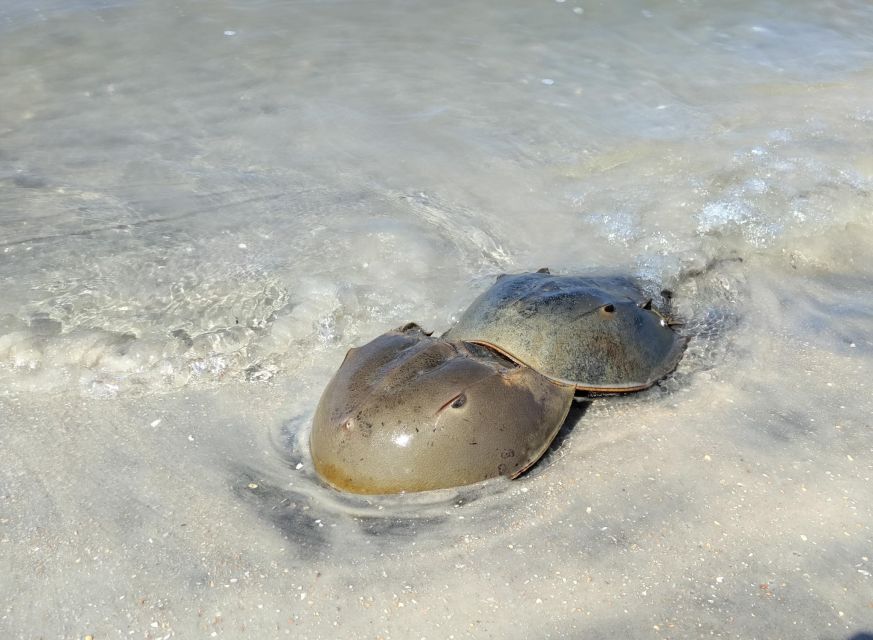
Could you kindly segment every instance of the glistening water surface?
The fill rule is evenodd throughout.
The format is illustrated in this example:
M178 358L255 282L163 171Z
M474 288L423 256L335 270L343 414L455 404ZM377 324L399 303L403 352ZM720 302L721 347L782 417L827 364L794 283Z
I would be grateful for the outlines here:
M578 638L850 638L873 630L873 399L873 5L865 1L376 1L66 2L0 3L0 632L4 637ZM523 479L388 498L342 496L314 478L306 445L312 410L347 349L412 320L441 334L496 274L549 266L555 273L625 273L674 292L673 311L693 339L676 374L649 392L579 405L547 457Z

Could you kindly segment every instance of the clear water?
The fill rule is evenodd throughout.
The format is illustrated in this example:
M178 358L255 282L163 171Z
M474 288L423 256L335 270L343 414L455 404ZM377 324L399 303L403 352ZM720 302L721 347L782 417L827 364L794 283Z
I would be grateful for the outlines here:
M603 637L848 638L873 630L873 432L873 196L873 5L867 2L540 1L442 2L123 2L0 3L0 629L5 637L43 637L558 638ZM544 267L567 273L628 273L675 291L675 311L694 338L679 371L656 390L578 407L551 453L524 479L421 495L362 499L326 490L313 476L305 445L311 412L346 349L411 320L441 333L497 273Z

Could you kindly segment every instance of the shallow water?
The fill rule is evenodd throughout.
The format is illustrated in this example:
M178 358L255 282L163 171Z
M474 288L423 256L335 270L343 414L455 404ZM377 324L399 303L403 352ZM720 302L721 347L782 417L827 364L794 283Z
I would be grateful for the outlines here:
M81 1L0 4L0 631L7 637L257 637L350 638L625 637L848 638L873 630L873 443L870 383L873 364L873 10L868 2L211 2L142 3ZM340 495L315 480L306 449L309 420L322 390L348 348L411 320L442 333L497 273L544 267L563 273L625 273L674 291L674 310L693 339L676 375L649 392L578 405L551 452L526 477L450 491L370 499Z

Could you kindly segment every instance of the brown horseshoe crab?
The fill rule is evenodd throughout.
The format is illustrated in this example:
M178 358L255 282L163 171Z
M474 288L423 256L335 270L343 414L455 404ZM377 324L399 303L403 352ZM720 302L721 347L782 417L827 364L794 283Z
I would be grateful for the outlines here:
M482 346L430 337L418 325L410 324L380 336L360 348L352 348L324 392L315 413L309 446L317 473L335 488L357 493L379 494L419 491L472 484L496 476L516 477L537 461L548 448L568 414L574 393L573 386L557 383Z
M573 385L581 391L616 393L645 389L674 370L684 351L687 340L675 333L666 319L651 306L650 302L629 278L595 278L553 275L545 268L537 272L500 276L494 285L474 300L455 326L444 334L444 338L479 343L493 348L519 363L527 365L554 380Z

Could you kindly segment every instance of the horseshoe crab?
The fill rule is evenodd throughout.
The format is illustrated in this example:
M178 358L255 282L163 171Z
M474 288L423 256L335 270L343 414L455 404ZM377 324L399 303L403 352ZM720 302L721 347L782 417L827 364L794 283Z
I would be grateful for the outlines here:
M455 326L442 336L447 339L463 340L492 347L513 360L530 367L554 380L573 385L580 391L619 393L645 389L674 370L684 351L687 340L675 333L667 321L628 277L596 278L553 275L545 268L537 272L499 276L495 284L474 300Z
M512 361L484 346L431 337L414 323L389 332L358 348L352 348L322 395L313 420L310 448L316 471L330 485L349 492L375 494L410 492L466 485L497 476L516 477L536 462L548 448L568 413L574 394L574 387L552 381L529 368Z

